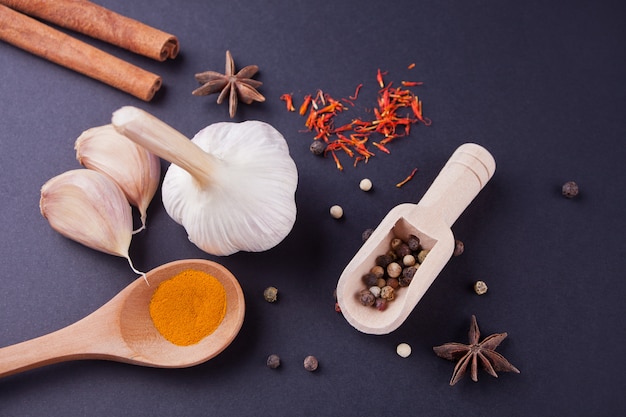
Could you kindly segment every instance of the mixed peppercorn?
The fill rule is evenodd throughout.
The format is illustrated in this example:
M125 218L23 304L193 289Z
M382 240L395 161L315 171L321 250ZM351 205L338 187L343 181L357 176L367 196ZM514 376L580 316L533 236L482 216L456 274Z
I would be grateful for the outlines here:
M360 302L365 306L372 306L381 311L385 310L390 302L394 300L398 290L409 285L418 269L426 257L429 251L421 246L420 239L414 235L410 235L406 241L395 236L390 242L389 251L376 257L375 265L367 273L362 276L362 281L365 287L358 294Z

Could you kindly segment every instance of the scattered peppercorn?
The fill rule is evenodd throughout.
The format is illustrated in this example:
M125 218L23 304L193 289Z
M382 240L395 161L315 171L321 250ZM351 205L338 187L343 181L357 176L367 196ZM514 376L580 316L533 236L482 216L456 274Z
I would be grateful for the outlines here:
M280 367L281 363L280 357L276 354L272 354L268 356L266 363L268 368L275 369L279 367Z
M375 229L369 228L362 233L362 242L365 242L370 237L374 230Z
M488 288L485 282L480 280L474 284L474 292L475 290L476 294L481 295L485 294L487 292Z
M324 142L320 140L314 140L311 144L309 150L315 155L321 155L324 153L326 146Z
M420 240L417 236L413 235L410 235L407 241L407 243L411 251L418 251L420 248Z
M430 251L422 247L419 238L411 234L406 241L396 236L389 241L389 247L385 254L379 255L375 258L375 264L368 273L364 274L362 280L366 287L359 292L357 297L364 306L372 306L381 311L385 310L390 302L394 300L397 292L410 285L417 270Z
M265 289L263 294L266 301L272 303L277 301L277 299L278 291L276 287L270 286Z
M330 209L330 213L332 217L336 219L341 219L339 218L343 217L343 210L341 206L337 205L333 205Z
M453 254L453 256L460 256L464 251L464 244L463 242L459 240L455 240L455 248Z
M369 289L365 289L360 292L360 297L359 299L362 305L367 306L372 306L375 302L376 297L372 293Z
M361 190L366 192L371 190L373 185L371 181L371 180L368 179L366 178L361 180L359 186Z
M568 198L573 198L577 196L579 192L579 188L576 182L573 181L569 181L562 185L562 195Z
M409 344L405 343L401 343L397 345L396 351L398 355L404 358L407 358L411 353L411 347Z
M305 369L310 372L316 371L318 367L319 363L316 357L311 355L305 357L303 364Z

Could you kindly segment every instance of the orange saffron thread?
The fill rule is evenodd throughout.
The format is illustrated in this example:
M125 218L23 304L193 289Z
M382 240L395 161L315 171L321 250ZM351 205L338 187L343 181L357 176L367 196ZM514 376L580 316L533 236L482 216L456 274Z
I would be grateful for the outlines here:
M411 180L414 177L415 173L419 170L416 168L414 168L410 174L402 181L396 184L396 187L400 188L401 187Z

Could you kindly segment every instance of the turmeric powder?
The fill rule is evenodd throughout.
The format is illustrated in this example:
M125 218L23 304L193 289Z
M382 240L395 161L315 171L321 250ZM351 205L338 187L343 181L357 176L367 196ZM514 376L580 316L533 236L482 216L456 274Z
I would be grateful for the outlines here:
M215 331L223 320L226 310L226 293L224 287L216 278L209 274L201 271L189 269L184 271L161 283L155 291L151 299L149 307L150 315L155 326L162 336L176 345L187 346L197 343Z

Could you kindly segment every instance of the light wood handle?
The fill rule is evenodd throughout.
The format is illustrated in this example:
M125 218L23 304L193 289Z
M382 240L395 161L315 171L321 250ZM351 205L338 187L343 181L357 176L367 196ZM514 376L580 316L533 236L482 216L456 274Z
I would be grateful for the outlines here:
M418 204L422 207L438 210L444 222L451 227L460 215L494 174L496 166L493 156L482 146L472 143L467 143L462 145L455 151Z

